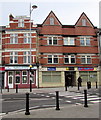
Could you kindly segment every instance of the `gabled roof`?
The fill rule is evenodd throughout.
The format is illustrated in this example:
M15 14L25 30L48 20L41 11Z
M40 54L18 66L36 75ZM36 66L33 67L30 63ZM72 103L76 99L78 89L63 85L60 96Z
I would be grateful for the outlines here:
M90 20L84 12L83 12L77 21L75 25L75 26L79 26L77 25L81 22L82 18L85 18L90 26L94 27L94 26Z
M53 16L58 23L58 24L62 26L61 22L59 20L56 15L55 15L53 11L51 11L42 24L43 26L45 23L51 15Z

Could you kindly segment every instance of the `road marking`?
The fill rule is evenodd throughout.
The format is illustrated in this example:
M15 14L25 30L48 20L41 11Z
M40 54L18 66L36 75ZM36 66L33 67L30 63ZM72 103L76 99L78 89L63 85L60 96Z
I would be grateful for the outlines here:
M71 101L67 101L65 102L71 103Z
M97 103L101 102L101 101L97 100L95 101L89 101L93 103Z
M0 116L7 114L5 113L0 113Z
M99 98L89 98L86 100L99 100ZM84 101L84 99L79 99L82 101Z

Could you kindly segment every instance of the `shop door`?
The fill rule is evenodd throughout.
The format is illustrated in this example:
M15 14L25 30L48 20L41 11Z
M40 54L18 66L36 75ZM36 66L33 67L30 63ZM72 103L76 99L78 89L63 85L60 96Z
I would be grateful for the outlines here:
M9 72L8 79L8 84L9 88L13 88L13 72L11 72L13 71Z
M67 72L66 70L65 75L65 86L74 86L75 84L75 72L70 71L72 72Z

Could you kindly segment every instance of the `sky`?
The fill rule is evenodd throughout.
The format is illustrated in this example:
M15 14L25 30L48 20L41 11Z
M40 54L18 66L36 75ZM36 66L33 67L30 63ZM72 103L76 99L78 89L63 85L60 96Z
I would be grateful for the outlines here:
M8 25L9 23L9 16L11 13L14 17L16 16L20 16L24 15L29 16L30 6L30 2L33 5L37 5L38 7L38 8L33 10L32 15L32 19L35 25L36 24L42 24L43 22L50 12L52 10L58 18L63 25L74 25L79 18L83 11L86 14L93 24L95 26L99 27L99 4L100 0L0 0L0 26L4 25Z

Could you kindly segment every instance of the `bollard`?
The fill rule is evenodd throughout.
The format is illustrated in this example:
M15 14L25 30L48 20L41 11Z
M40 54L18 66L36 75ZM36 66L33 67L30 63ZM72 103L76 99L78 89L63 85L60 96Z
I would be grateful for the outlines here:
M98 88L97 84L97 80L96 83L96 90Z
M29 93L26 93L26 110L25 115L30 115L29 108Z
M88 107L87 102L87 90L84 90L84 107Z
M67 91L67 86L65 86L65 91Z
M1 94L2 92L2 85L1 87Z
M9 93L9 86L7 86L7 90Z
M16 85L16 93L18 93L18 85Z
M60 110L59 105L59 91L56 91L56 110Z
M78 91L79 89L79 81L78 83Z
M30 92L32 92L32 81L30 79Z

